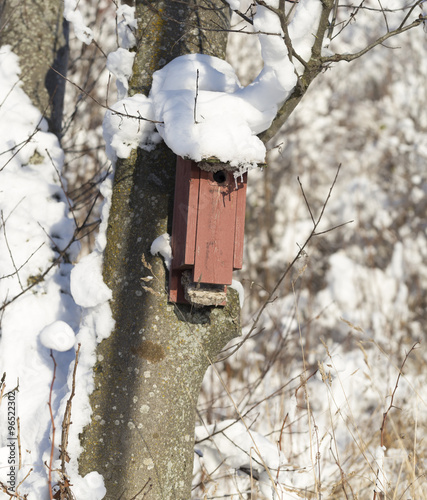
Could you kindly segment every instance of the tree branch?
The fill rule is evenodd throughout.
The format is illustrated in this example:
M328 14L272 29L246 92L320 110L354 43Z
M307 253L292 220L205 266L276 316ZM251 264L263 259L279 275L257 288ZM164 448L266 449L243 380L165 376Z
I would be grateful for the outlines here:
M239 10L237 9L231 9L232 11L238 15L245 21L252 25L253 25L253 20ZM229 3L225 0L220 0L224 5L230 7Z
M336 54L332 56L322 57L322 53L323 41L327 33L329 37L332 33L331 28L330 15L333 11L333 24L336 20L338 7L335 0L324 0L322 3L322 13L312 49L311 57L309 61L304 61L296 54L291 42L287 36L287 17L282 13L278 13L277 9L269 8L280 17L281 22L285 35L285 42L291 57L295 57L304 67L304 72L297 84L284 103L278 112L269 129L259 134L259 138L265 143L272 139L287 120L301 100L313 80L330 64L335 62L344 61L350 62L364 55L377 46L382 44L388 39L392 37L403 33L427 21L427 17L421 15L411 23L405 26L405 24L416 6L420 5L422 0L417 0L411 7L403 19L398 28L386 33L357 53L349 54ZM258 3L264 5L263 0L259 0ZM362 2L357 8L361 8Z
M324 57L321 58L322 63L327 64L329 63L343 61L350 62L364 55L371 50L377 46L382 44L388 39L392 37L403 33L409 30L418 26L423 22L427 21L427 17L421 16L410 24L406 26L397 28L397 29L388 32L360 51L356 53L350 54L336 54L332 56Z
M295 57L304 67L304 74L298 79L298 83L279 110L269 129L260 134L259 137L264 143L268 142L276 134L286 121L299 103L312 82L323 69L323 65L321 61L321 51L325 34L329 28L329 17L331 12L334 7L334 2L330 0L322 2L322 11L317 31L315 35L315 41L312 48L312 54L309 61L304 61L295 51L292 46L291 39L287 40L285 35L285 42L290 53L291 57ZM287 34L287 19L282 15L280 16L282 27Z

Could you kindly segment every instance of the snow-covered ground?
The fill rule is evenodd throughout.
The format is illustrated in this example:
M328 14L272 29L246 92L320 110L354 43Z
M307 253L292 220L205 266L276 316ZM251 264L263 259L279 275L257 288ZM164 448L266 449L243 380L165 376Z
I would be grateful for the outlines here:
M212 369L205 378L199 406L200 421L196 430L194 498L373 498L374 490L387 493L390 498L422 498L427 495L426 454L422 431L427 424L425 325L427 321L427 95L424 33L421 28L388 43L395 49L380 47L352 64L340 63L319 77L281 132L268 144L268 169L249 173L245 266L239 277L245 289L244 335L224 351L224 360L217 365L222 383ZM60 180L65 158L56 140L19 85L19 62L7 47L0 48L0 374L5 393L19 387L0 401L0 482L12 481L10 466L22 465L15 478L30 500L47 498L48 466L61 469L61 460L51 461L52 417L56 428L54 456L59 457L61 423L73 388L74 348L81 344L69 447L71 461L67 468L77 500L95 500L105 495L101 477L95 472L81 479L77 474L78 433L89 419L88 395L92 382L90 374L96 343L109 333L112 323L108 306L110 292L100 281L111 178L104 183L104 221L92 253L73 268L78 253L73 216L65 182ZM255 37L237 34L230 42L228 63L200 57L184 58L157 75L157 89L149 99L137 97L125 103L124 114L140 113L161 125L148 122L146 130L131 118L108 113L104 128L110 158L126 155L130 147L139 144L152 149L160 138L187 148L183 154L196 158L213 155L245 165L264 161L265 151L252 132L261 132L290 88L289 74L274 74L272 61L286 58L283 44L278 48L274 37L266 37L260 50ZM190 136L221 117L227 109L227 122L220 131L233 133L220 150L212 150L210 141L185 142L166 131L167 119L174 121L178 106ZM124 99L131 58L122 52L134 44L128 28L135 22L125 5L119 17L120 48L105 62L118 81L118 97ZM356 24L345 30L335 50L351 51L376 31L362 11ZM272 296L268 296L310 234L333 184L333 189L317 232L332 231L314 236ZM94 36L69 0L67 15L75 25L76 36L86 43ZM182 79L191 67L199 70L183 88L168 85L168 70ZM259 9L257 27L279 30L267 9ZM244 88L261 69L260 51L264 50L265 69L251 87ZM243 122L233 107L237 98L247 111ZM243 156L232 156L239 141L248 145ZM92 144L101 137L99 128L87 135ZM194 111L195 84L198 92L198 114ZM259 309L268 298L269 302L255 324ZM305 12L306 26L317 18ZM56 379L51 390L54 366L51 352L56 362ZM0 490L0 499L10 497Z

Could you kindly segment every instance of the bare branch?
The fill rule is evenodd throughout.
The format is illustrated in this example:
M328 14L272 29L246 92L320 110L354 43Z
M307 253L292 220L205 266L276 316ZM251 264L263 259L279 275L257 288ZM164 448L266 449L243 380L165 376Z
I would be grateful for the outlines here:
M304 190L301 182L299 177L298 175L297 179L305 202L310 215L312 221L314 226L316 224L312 213L311 208L306 197L305 192Z
M421 4L426 0L418 0L410 9L400 25L398 29L402 29L406 23L409 17L417 6L421 6ZM425 22L426 18L424 15L424 20Z
M0 213L2 224L3 231L4 235L4 238L8 251L14 270L15 270L13 274L14 274L18 277L17 278L22 291L23 290L23 286L20 278L19 271L15 263L14 257L9 244L6 231L6 226L5 221L3 215L3 211L0 212ZM20 270L22 267L21 265Z
M338 11L338 0L335 0L334 3L332 18L330 24L327 37L330 39L332 39L333 33L334 28L336 24Z
M46 268L44 272L39 275L25 288L19 293L10 299L5 301L0 307L0 312L2 311L9 305L42 281L50 271L53 268L57 265L62 262L62 260L66 254L71 245L76 241L76 236L77 230L64 249L60 252L57 258Z
M27 139L18 144L14 147L7 151L15 150L14 149L18 147L18 149L16 149L14 153L7 161L4 165L0 167L0 172L4 169L23 148L24 146L30 142L31 142L32 138L40 131L40 125L43 121L44 120L44 116L42 115L33 132L29 135Z
M47 148L45 151L50 160L52 165L55 170L63 192L66 198L69 210L74 220L76 228L78 226L77 219L76 219L72 203L68 195L64 185L62 176L58 170Z
M380 446L384 448L385 442L385 428L387 419L390 412L392 408L398 408L394 404L394 400L398 387L400 379L403 373L403 369L410 355L418 346L419 342L416 342L406 354L402 363L400 367L399 371L394 388L391 395L389 405L387 409L383 414L382 423L380 429ZM380 469L378 468L376 475L376 482L379 482ZM375 489L373 499L375 500L377 497L377 492Z
M389 405L387 409L384 413L382 423L380 428L381 434L381 446L384 446L385 442L385 427L387 419L389 413L393 407L395 408L394 404L394 400L398 387L400 379L403 373L403 369L410 355L418 346L419 342L415 342L411 348L406 354L399 370L399 373L396 380L395 386L391 395Z
M398 28L390 31L386 20L387 33L380 37L360 51L352 54L335 54L331 56L322 56L323 41L326 35L332 39L332 31L336 23L337 13L339 6L337 2L322 1L322 13L312 49L312 54L309 61L303 61L294 50L287 34L287 22L279 10L266 6L263 0L258 0L260 4L265 6L274 12L280 17L283 30L285 34L284 39L289 52L294 57L304 66L304 73L299 79L297 84L278 112L270 128L259 135L260 139L265 143L272 139L287 120L301 100L313 80L330 64L334 62L345 61L350 62L364 55L377 46L383 44L387 39L401 34L427 21L426 16L421 16L408 25L406 23L414 9L421 4L423 0L417 0L410 8ZM350 15L348 20L333 38L337 37L342 31L355 17L358 11L364 7L364 0L362 0ZM386 9L377 9L385 15ZM332 14L332 21L328 21Z
M0 280L1 279L9 278L18 274L18 273L31 259L44 245L44 241L43 243L41 243L37 249L33 251L29 257L28 257L24 263L20 265L18 269L14 272L7 275L0 276Z
M420 17L414 21L410 24L396 29L388 32L357 53L349 54L336 54L332 56L322 57L321 59L324 64L328 63L335 62L343 61L350 62L364 55L371 50L379 45L383 44L386 40L390 38L403 33L418 26L427 20L427 17Z
M239 10L237 9L232 9L232 11L238 15L245 21L252 25L253 25L253 20L251 19ZM230 7L229 3L225 0L220 0L224 5Z
M66 462L68 463L70 459L67 449L68 447L69 430L71 425L71 417L72 401L75 395L77 366L78 366L81 344L79 343L77 348L72 377L72 386L71 393L67 401L62 424L62 429L60 451L61 468L60 472L62 477L59 483L60 492L60 498L68 500L74 498L70 488L70 484L66 469Z
M329 21L330 13L334 7L334 3L324 1L322 4L322 11L312 50L312 55L309 61L305 61L295 53L290 40L286 42L286 34L285 40L288 50L292 49L291 54L304 66L304 73L298 80L297 84L292 91L278 112L270 128L259 135L259 138L265 143L269 141L274 136L287 120L305 94L309 86L312 82L322 71L324 67L321 58L321 52L325 35L330 25ZM282 22L282 30L285 26L284 32L287 33L286 20Z
M142 121L146 121L155 124L162 124L163 122L148 119L140 115L138 116L130 115L127 113L123 113L116 110L112 108L105 104L103 104L90 94L88 93L81 87L56 70L55 68L51 67L52 70L76 88L85 95L94 101L98 105L103 108L106 109L112 113L123 117L130 118Z
M50 500L53 500L52 477L52 471L55 442L55 433L56 429L54 419L52 408L52 398L53 388L56 377L56 372L57 364L55 358L54 359L52 348L50 351L50 357L52 358L54 366L52 379L50 387L49 397L48 404L50 414L52 429L51 442L51 446L50 459L48 469L48 482L49 496Z

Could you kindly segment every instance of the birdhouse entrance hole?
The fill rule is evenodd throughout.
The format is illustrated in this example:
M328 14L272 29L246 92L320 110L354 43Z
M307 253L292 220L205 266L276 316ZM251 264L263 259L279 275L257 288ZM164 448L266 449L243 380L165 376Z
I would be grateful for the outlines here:
M213 173L213 178L218 184L222 184L227 180L227 176L225 171L221 170Z
M172 249L172 262L170 274L169 295L170 302L190 303L196 305L225 305L226 287L231 284L233 270L242 269L247 174L236 180L228 164L217 164L198 163L178 157L177 164L171 245Z

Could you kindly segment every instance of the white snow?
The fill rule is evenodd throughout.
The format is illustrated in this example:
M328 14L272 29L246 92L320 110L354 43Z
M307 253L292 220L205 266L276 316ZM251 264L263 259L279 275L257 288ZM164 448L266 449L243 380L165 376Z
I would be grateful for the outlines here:
M279 484L291 471L287 471L287 475L279 470L287 463L284 453L278 448L277 444L273 443L257 432L249 429L240 421L230 420L224 420L222 422L204 427L200 426L196 427L196 454L201 457L198 461L202 464L204 469L210 474L226 471L233 476L235 485L243 485L251 476L255 477L258 490L264 496L260 498L271 498L275 500L279 498L287 498L276 496L281 489ZM211 436L209 440L205 439ZM243 487L240 491L244 491Z
M152 255L160 254L164 258L165 264L169 271L172 259L172 249L170 243L170 236L167 232L158 237L154 240L151 246L150 251Z
M239 10L240 6L240 0L226 0L232 10Z
M110 52L107 56L107 61L106 65L108 70L116 79L117 95L118 100L126 99L128 90L128 81L132 74L133 63L136 53L135 51L130 51L136 44L135 34L137 26L137 21L134 17L134 8L126 4L122 5L120 0L117 5L117 9L116 13L117 19L117 39L119 47L114 51Z
M107 69L116 77L117 93L119 99L123 99L126 97L128 89L128 81L132 73L132 69L135 56L135 52L131 52L123 48L119 48L114 52L109 53L107 57Z
M289 26L289 35L292 41L293 47L296 53L306 61L310 59L312 47L314 43L322 8L322 3L317 0L307 0L304 2L300 2L293 19ZM299 73L302 68L302 64L294 60L294 62Z
M103 477L96 471L93 471L84 476L83 480L73 485L73 493L77 500L85 499L90 500L100 500L104 498L106 494L106 489L104 485Z
M44 347L61 352L70 350L75 345L75 333L69 325L63 321L55 321L42 329L39 338Z
M258 433L249 431L242 422L231 420L225 420L219 423L204 427L200 426L196 427L196 441L202 441L195 447L202 452L204 459L204 464L208 470L214 470L223 460L236 470L242 467L252 468L259 472L264 472L266 467L276 471L281 464L285 463L285 458L276 446L263 436ZM214 438L210 441L203 441L209 436L214 434Z
M88 308L97 306L108 301L111 297L111 291L103 281L101 272L103 259L102 254L95 250L90 254L84 257L76 264L71 272L71 293L76 303L81 306Z
M163 123L157 125L157 130L168 145L177 155L199 161L205 157L217 156L222 161L234 160L234 164L242 163L263 162L265 154L265 149L261 141L254 135L248 122L255 115L262 115L258 110L234 94L241 88L231 66L223 60L201 54L192 54L176 58L163 69L154 73L151 94L156 120Z
M74 32L77 38L82 42L88 45L92 42L93 38L93 31L85 24L82 13L79 9L77 0L64 0L64 18L68 21L73 25Z
M245 294L243 286L238 280L233 279L231 284L230 287L231 288L235 289L238 292L239 298L240 307L243 307L244 302L245 298Z
M106 114L103 123L103 134L106 145L106 151L109 158L113 163L118 158L127 158L133 149L140 148L148 151L152 151L161 139L154 126L154 112L152 106L151 101L141 94L137 94L132 97L128 97L114 104Z
M137 21L134 16L135 12L134 8L126 4L120 5L120 1L116 12L117 17L117 35L118 33L120 47L127 49L133 48L136 44L135 32L137 28Z

